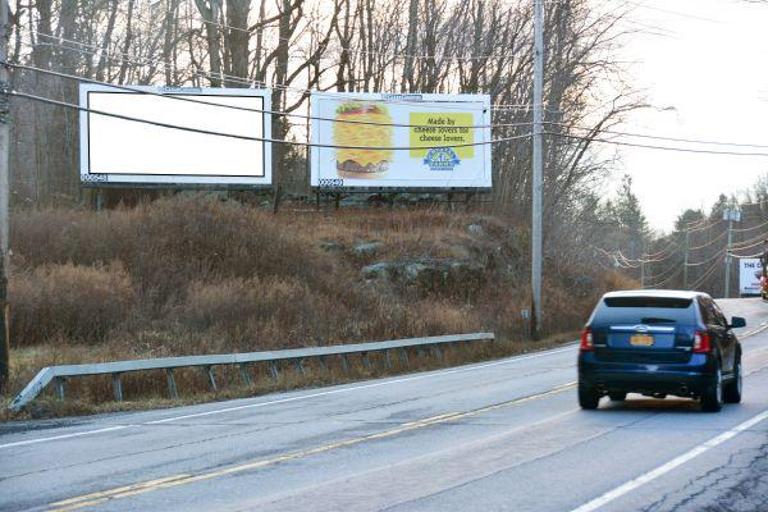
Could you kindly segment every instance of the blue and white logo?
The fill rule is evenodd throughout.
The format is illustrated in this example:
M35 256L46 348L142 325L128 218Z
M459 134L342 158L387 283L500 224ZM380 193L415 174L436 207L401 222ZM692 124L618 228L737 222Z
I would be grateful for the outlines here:
M424 164L428 166L431 171L452 171L456 166L460 164L460 160L453 148L447 147L442 147L438 148L430 148L423 161Z

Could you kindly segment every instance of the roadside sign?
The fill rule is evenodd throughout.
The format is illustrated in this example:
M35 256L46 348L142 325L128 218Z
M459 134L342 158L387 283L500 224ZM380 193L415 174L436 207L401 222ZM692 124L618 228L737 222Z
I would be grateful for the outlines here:
M760 259L755 258L740 259L740 295L745 296L757 296L761 294L762 288L760 282L762 275L762 264Z
M160 87L150 86L120 88L103 85L80 84L80 105L85 109L80 114L80 181L87 186L119 186L123 187L162 186L178 188L191 187L248 187L271 186L271 144L263 140L271 137L271 117L262 111L270 109L270 92L264 89ZM114 114L123 118L103 114Z
M313 147L311 157L311 185L316 188L369 189L490 189L492 185L491 152L491 128L490 96L470 94L449 95L439 94L407 94L329 93L324 92L311 95L312 129L312 142L324 147Z

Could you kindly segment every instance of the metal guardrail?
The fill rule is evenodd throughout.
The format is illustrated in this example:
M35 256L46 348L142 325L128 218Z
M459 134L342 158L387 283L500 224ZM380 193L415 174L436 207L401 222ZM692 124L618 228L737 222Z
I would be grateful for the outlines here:
M324 357L338 355L342 357L343 368L348 368L347 355L361 354L365 367L370 367L368 353L384 351L387 367L391 366L390 351L399 349L401 360L407 364L407 348L432 348L441 357L440 346L463 342L492 341L496 338L493 333L473 333L467 334L415 338L387 341L258 352L132 360L101 363L51 366L43 368L11 402L9 409L18 411L33 400L53 381L59 399L64 400L66 379L74 377L111 374L115 401L123 400L121 374L130 372L165 369L170 398L178 398L178 392L173 374L173 369L185 367L204 367L212 391L218 390L213 367L221 365L239 365L241 379L246 386L252 383L248 366L255 363L268 363L273 378L277 378L279 370L278 363L284 361L293 361L300 372L304 372L302 361L309 358L319 358L320 364L325 367Z

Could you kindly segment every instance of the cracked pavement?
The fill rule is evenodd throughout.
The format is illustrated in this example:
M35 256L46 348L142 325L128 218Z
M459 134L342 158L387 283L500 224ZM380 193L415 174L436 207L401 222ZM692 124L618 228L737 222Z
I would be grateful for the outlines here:
M720 414L704 414L693 401L673 398L659 400L633 395L623 404L604 401L597 412L578 409L574 388L576 347L456 368L344 385L172 409L0 425L0 510L269 510L334 511L340 510L439 511L454 510L507 511L570 511L626 484L707 443L768 409L768 334L768 330L745 339L745 398L743 404L726 406ZM667 472L607 501L600 511L768 511L768 419L700 452ZM724 301L726 312L747 316L751 329L768 320L768 304L751 300Z

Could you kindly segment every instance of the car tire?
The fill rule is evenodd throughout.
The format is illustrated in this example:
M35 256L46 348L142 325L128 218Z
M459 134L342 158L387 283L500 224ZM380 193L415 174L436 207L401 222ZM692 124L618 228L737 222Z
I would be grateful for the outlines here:
M740 403L742 398L742 389L743 381L741 362L740 356L734 367L734 371L732 379L725 384L723 392L723 396L724 402L733 404Z
M627 393L625 392L610 392L609 395L610 400L616 402L622 402L626 400Z
M601 395L594 387L584 384L579 384L578 389L578 396L579 404L582 409L591 410L597 409L600 401Z
M706 412L718 412L722 409L723 401L723 387L721 366L717 362L715 373L710 384L704 392L701 398L702 409Z

